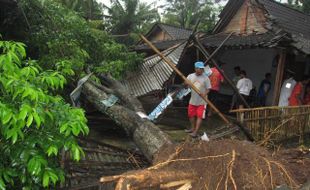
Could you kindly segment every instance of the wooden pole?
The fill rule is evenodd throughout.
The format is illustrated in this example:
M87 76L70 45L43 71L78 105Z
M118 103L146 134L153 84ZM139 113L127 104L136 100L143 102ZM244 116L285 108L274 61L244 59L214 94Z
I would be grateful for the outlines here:
M283 77L285 64L286 57L286 53L285 50L281 50L280 53L279 61L278 62L277 71L276 75L274 92L273 96L273 100L272 105L276 106L277 105L278 105L280 94Z
M160 52L155 46L142 35L140 35L140 36L144 42L148 44L165 62L183 79L192 89L193 90L198 94L199 94L201 98L205 100L214 111L222 118L225 123L230 124L229 120L215 107L213 103L209 101L206 97L201 95L201 93L198 88L193 85L178 69L175 65Z
M210 56L206 57L208 59L203 63L207 64L214 56L222 47L232 35L233 34L235 33L233 32L232 32L223 40L225 41L221 41L223 42L214 50Z
M235 85L230 79L222 70L219 66L214 59L210 59L212 63L218 70L222 75L224 78L232 88L234 91L239 97L244 104L246 108L250 108L250 107L246 101L241 95ZM194 37L194 41L199 49L204 55L206 58L211 57L204 47L199 41L196 37ZM221 45L223 45L222 43Z

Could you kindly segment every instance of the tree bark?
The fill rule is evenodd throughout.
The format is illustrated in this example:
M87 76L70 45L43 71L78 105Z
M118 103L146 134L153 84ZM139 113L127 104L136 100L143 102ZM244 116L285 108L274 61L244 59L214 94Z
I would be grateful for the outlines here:
M157 153L160 148L168 144L172 144L168 136L149 120L141 118L136 112L140 111L144 112L140 102L121 86L119 82L114 80L110 78L100 77L101 79L110 81L104 81L105 86L96 85L91 81L85 83L83 87L82 93L85 94L87 99L100 111L108 116L127 132L129 136L131 136L136 144L149 161L152 161L154 154ZM120 98L121 104L116 104L110 107L105 106L101 101L107 99L109 95L105 92L111 92L119 98Z

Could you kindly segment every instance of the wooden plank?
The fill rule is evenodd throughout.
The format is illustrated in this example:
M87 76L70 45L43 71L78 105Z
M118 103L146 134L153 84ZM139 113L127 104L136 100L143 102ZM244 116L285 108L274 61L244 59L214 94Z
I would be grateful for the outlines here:
M247 32L247 22L248 18L249 6L249 1L247 0L245 2L245 9L242 16L240 20L241 24L240 22L240 33L242 34L246 34Z
M278 105L280 95L281 87L283 79L284 68L285 66L286 54L285 50L281 50L277 68L276 78L274 86L275 86L274 92L273 95L273 101L272 105L276 106L277 105Z

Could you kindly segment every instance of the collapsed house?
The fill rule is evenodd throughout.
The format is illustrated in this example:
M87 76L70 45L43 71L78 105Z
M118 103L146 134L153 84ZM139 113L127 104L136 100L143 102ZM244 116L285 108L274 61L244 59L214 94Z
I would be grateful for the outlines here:
M239 66L248 73L247 75L253 82L254 87L258 88L266 73L271 73L272 77L271 83L272 87L267 99L267 105L275 107L268 107L254 108L234 111L239 121L241 115L246 116L241 120L250 130L256 141L263 139L267 136L271 139L283 140L287 138L299 136L302 143L305 132L309 132L310 120L309 118L310 110L309 106L289 107L277 107L282 83L286 76L286 70L294 71L297 79L310 74L310 16L280 3L270 0L229 0L219 16L220 18L213 30L212 35L199 36L199 41L208 52L212 52L221 46L214 59L225 63L222 68L227 76L231 79L234 75L234 67ZM156 99L161 100L161 95L168 93L170 86L183 83L182 79L173 72L158 55L153 55L145 59L140 69L130 78L124 82L128 89L141 99L148 97L146 103ZM167 32L163 29L156 32L154 28L148 33L147 38L160 50L165 50L163 52L178 68L185 76L194 71L193 63L198 60L207 60L194 42L186 46L184 45L188 39L179 39L178 43L173 43L169 48L165 49L171 42L171 38L159 38ZM224 83L220 91L221 96L225 96L228 101L220 103L224 111L229 109L230 100L233 93L232 87ZM148 56L152 50L147 45L141 43L137 45L137 52L145 52ZM233 32L231 37L223 44L224 39Z
M272 88L267 101L267 105L277 105L280 91L281 84L285 77L285 70L288 69L296 73L297 76L309 75L310 70L310 16L279 3L271 0L230 0L225 7L219 16L220 18L215 27L212 34L204 37L200 37L200 41L209 52L213 52L231 32L235 32L233 34L216 55L215 59L222 62L226 63L223 67L224 72L231 78L234 76L233 69L235 66L239 66L247 72L248 77L252 80L255 87L258 88L261 81L264 77L265 73L271 73L272 77ZM162 24L156 24L146 36L160 50L164 50L170 48L187 40L190 34L190 31L183 29L168 27ZM194 46L187 46L178 59L173 60L184 75L190 74L194 70L193 63L197 60L205 60L201 52ZM165 69L161 70L166 65L157 63L162 61L159 57L154 56L146 59L143 68L150 68L147 73L161 76L165 74ZM171 72L168 78L167 76L156 80L166 80L161 82L161 90L165 90L169 85L182 82L183 81ZM147 45L139 43L136 48L136 51L145 53L150 56L152 50ZM222 85L221 94L233 95L232 87L226 85ZM130 83L134 83L138 81L150 84L154 84L149 77L144 79L137 76ZM158 87L152 91L147 91L136 95L141 96L146 95L159 89ZM153 59L152 67L146 63ZM173 37L170 33L175 34L180 38ZM156 65L157 69L150 69ZM129 84L130 89L135 89Z

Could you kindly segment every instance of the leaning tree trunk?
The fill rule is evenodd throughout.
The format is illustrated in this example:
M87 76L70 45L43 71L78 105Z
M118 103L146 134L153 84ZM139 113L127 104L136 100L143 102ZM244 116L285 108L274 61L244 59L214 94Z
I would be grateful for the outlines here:
M141 118L136 112L144 112L144 111L139 101L134 97L117 81L109 77L104 76L100 76L103 85L99 85L91 81L85 83L83 87L82 93L86 95L86 97L98 110L107 115L113 120L129 134L133 139L136 144L146 157L150 161L152 161L154 154L162 147L167 144L171 144L169 137L150 121L146 119ZM101 102L108 98L109 94L114 94L120 99L120 103L114 105L110 107L108 107Z

